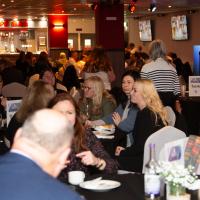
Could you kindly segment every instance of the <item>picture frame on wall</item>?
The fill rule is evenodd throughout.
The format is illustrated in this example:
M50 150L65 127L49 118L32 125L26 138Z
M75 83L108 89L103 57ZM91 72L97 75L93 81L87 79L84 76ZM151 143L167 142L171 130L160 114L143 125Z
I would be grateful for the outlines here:
M175 16L171 17L171 21L172 35L172 39L175 40L188 40L188 30L187 19L186 15L181 15L179 16Z
M149 20L141 20L143 21L139 21L139 35L140 41L147 42L153 41L152 40L152 34L151 25L151 21Z
M39 46L46 46L46 37L44 36L39 36Z

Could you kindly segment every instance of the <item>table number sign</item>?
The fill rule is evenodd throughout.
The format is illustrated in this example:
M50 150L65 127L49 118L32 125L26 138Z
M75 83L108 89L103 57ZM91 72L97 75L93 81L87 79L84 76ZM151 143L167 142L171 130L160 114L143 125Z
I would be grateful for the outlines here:
M189 96L200 96L200 76L189 76Z

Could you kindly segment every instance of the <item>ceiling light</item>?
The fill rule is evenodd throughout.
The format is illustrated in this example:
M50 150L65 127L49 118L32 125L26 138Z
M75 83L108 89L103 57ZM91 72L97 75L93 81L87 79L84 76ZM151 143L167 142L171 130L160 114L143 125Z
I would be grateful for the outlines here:
M168 8L171 8L173 6L169 5L168 4Z
M150 10L151 12L155 12L157 8L155 3L151 3L150 6Z

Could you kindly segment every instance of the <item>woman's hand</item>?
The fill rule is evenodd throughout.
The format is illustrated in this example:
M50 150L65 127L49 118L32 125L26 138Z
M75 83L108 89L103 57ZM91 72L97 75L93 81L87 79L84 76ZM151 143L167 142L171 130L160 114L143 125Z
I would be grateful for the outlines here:
M120 115L116 112L114 112L112 116L112 118L116 126L118 126L121 121L122 120Z
M88 120L86 120L84 125L86 129L87 128L91 128L93 126L92 121Z
M98 164L99 160L97 157L95 157L91 151L86 151L76 154L76 157L80 158L82 163L83 163L83 164L88 166L89 165L96 166Z
M115 152L115 156L119 156L121 152L121 151L125 150L125 148L120 146L117 146Z

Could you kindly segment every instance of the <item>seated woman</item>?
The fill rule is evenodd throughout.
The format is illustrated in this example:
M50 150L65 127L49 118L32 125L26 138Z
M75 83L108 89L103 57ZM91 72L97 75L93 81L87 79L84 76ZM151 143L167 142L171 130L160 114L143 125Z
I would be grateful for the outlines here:
M60 52L59 58L55 63L58 70L55 75L57 80L61 82L62 82L64 74L68 64L68 60L65 52Z
M19 109L12 118L9 124L8 125L7 134L6 136L12 144L15 133L18 128L21 127L26 118L35 111L46 107L51 99L55 96L55 92L53 87L49 84L44 82L45 81L37 80L29 87L27 92L22 101L21 105Z
M58 93L67 92L67 88L63 85L60 85L62 84L56 82L56 80L54 72L53 73L52 68L44 68L39 75L39 78L45 82L51 84L54 88L57 94Z
M131 94L131 102L136 103L139 109L135 122L133 139L134 143L129 147L125 148L118 146L116 149L116 155L120 165L121 169L138 172L142 172L144 147L146 141L149 136L158 130L167 125L167 115L166 111L163 106L156 90L154 86L152 81L144 79L142 80L137 80L134 86L134 90Z
M80 89L80 83L78 77L77 72L74 66L75 65L70 65L72 64L68 65L66 69L64 74L62 83L67 89L69 91L74 87L76 87L76 89Z
M134 127L134 125L138 109L134 104L130 102L130 96L131 92L133 89L135 81L136 81L140 78L140 74L139 73L132 70L127 70L122 76L122 88L123 94L124 94L121 102L114 112L113 112L107 116L99 120L91 121L87 120L86 125L90 127L95 125L114 124L116 126L120 133L122 132L126 134L127 134L127 141L125 146L129 146L131 145L133 141L132 134Z
M106 91L102 80L97 76L93 76L91 77L90 77L84 81L84 87L83 85L84 92L83 97L80 101L79 103L81 112L91 120L95 120L100 119L104 117L113 112L116 106L116 103L113 97Z
M110 156L106 153L101 144L93 133L88 130L84 128L80 121L80 112L78 106L73 98L69 94L63 93L57 95L50 103L49 107L51 107L56 110L65 114L68 119L74 127L75 131L74 138L72 144L72 150L69 157L69 162L66 167L62 172L59 178L64 182L68 181L67 180L68 171L77 170L81 170L88 174L96 172L99 173L116 173L118 166L117 162L110 158Z

